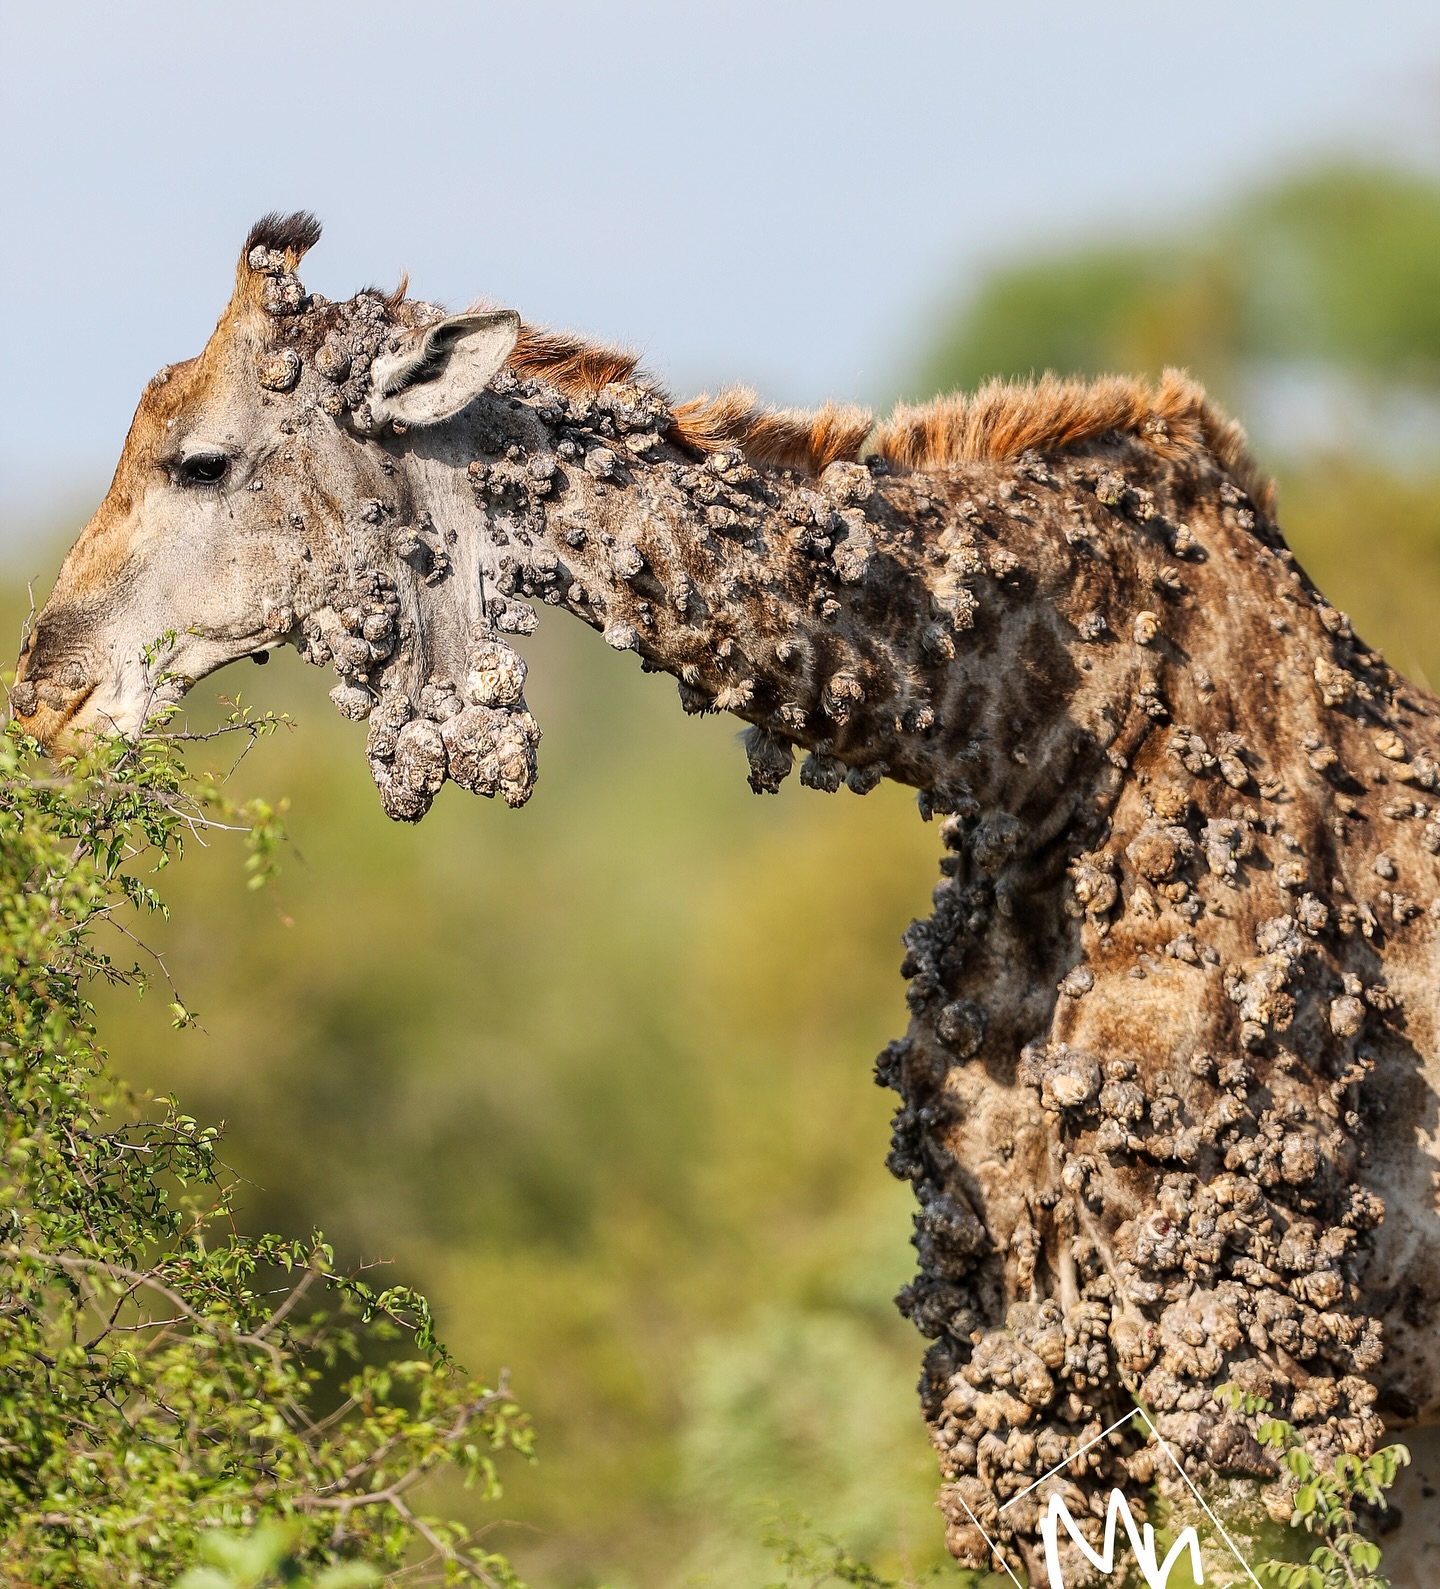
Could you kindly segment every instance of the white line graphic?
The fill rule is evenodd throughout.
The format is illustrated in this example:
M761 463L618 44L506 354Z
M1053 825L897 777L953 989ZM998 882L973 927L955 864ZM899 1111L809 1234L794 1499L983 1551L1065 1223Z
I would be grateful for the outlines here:
M1176 1468L1182 1479L1206 1514L1212 1521L1241 1567L1256 1589L1264 1589L1249 1566L1244 1560L1235 1544L1219 1519L1203 1498L1180 1462L1156 1428L1147 1411L1137 1403L1136 1409L1154 1435L1161 1448Z
M1192 1576L1199 1585L1204 1583L1195 1528L1184 1528L1161 1563L1157 1565L1153 1528L1147 1523L1139 1532L1122 1492L1113 1488L1106 1516L1106 1531L1100 1556L1083 1539L1061 1497L1053 1495L1041 1528L1052 1589L1065 1589L1057 1558L1059 1522L1064 1522L1067 1532L1099 1572L1113 1572L1118 1521L1123 1521L1138 1563L1150 1589L1167 1589L1170 1571L1185 1549L1190 1552ZM1137 1405L998 1508L1001 1513L1073 1463L1079 1456L1138 1415L1222 1538L1254 1589L1264 1589L1219 1519L1194 1484L1145 1408ZM954 1495L1016 1588L1025 1589L998 1545L992 1539L961 1494Z
M1199 1585L1205 1583L1198 1538L1193 1525L1183 1528L1162 1563L1157 1565L1154 1529L1148 1522L1139 1531L1122 1491L1111 1489L1102 1549L1098 1555L1083 1536L1060 1496L1052 1494L1047 1512L1041 1524L1051 1589L1064 1589L1058 1558L1058 1523L1062 1521L1073 1542L1097 1570L1109 1576L1114 1568L1118 1521L1123 1521L1135 1556L1149 1589L1167 1589L1171 1569L1185 1551L1189 1551L1192 1576Z
M1136 1409L1132 1409L1107 1428L1080 1447L1069 1456L1005 1503L999 1510L1003 1512L1079 1457L1086 1451L1105 1438L1112 1432L1132 1420Z

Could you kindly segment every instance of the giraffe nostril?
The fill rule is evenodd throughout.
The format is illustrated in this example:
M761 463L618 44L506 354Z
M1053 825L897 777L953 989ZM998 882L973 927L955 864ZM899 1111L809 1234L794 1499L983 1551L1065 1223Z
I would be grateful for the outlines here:
M55 675L56 683L65 691L77 691L85 688L89 682L88 674L80 662L72 660L62 665Z

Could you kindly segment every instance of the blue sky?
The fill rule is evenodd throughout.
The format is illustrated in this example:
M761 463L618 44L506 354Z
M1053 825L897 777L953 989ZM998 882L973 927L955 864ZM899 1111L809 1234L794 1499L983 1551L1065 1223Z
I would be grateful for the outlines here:
M887 399L918 359L928 314L989 262L1046 240L1135 230L1197 216L1235 187L1328 151L1371 152L1430 162L1440 153L1440 7L1417 0L1287 3L1252 0L853 4L848 0L614 0L607 5L423 0L406 3L15 3L0 23L0 133L5 138L3 288L10 375L0 391L0 545L86 507L104 487L142 383L160 364L198 351L223 304L240 239L261 210L310 206L327 231L304 271L310 287L336 297L409 267L416 292L457 304L485 292L539 319L639 345L678 390L745 379L776 400Z

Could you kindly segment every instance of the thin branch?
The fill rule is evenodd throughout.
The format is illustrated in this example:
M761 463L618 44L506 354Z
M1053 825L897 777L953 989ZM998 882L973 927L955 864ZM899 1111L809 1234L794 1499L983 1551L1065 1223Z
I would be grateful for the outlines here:
M285 1362L284 1354L269 1342L237 1327L226 1327L198 1312L187 1303L181 1294L154 1274L136 1271L124 1265L71 1255L59 1254L8 1244L0 1250L0 1254L10 1258L23 1258L61 1268L67 1272L100 1273L115 1279L134 1281L164 1297L205 1335L257 1347L265 1352L278 1370Z
M107 924L150 956L159 967L163 977L172 994L174 1002L188 1013L188 1008L167 967L163 955L107 913L105 917ZM202 1031L206 1030L200 1022L191 1015L190 1020Z
M291 1287L288 1294L256 1333L256 1339L262 1339L286 1317L308 1291L315 1280L319 1277L320 1271L312 1267L307 1267L298 1282Z

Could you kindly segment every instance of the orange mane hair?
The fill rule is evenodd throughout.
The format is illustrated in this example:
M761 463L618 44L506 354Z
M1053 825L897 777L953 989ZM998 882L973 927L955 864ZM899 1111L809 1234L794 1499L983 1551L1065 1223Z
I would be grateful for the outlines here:
M593 395L608 385L628 382L634 375L639 363L638 354L588 341L572 333L549 331L522 323L518 341L509 358L509 366L519 378L540 378L567 396Z
M817 473L836 460L856 458L873 427L873 417L868 409L829 402L818 410L776 409L760 405L750 388L735 387L694 398L672 410L672 436L681 444L698 451L714 451L726 446L738 446L754 463Z
M829 402L815 411L762 406L749 388L731 387L675 405L655 383L646 384L671 407L670 438L678 445L701 454L738 446L753 463L817 474L836 460L855 460L868 453L906 470L937 471L970 461L1002 462L1028 451L1066 451L1109 434L1130 435L1172 461L1207 451L1265 512L1273 507L1273 486L1251 456L1243 429L1208 400L1201 386L1180 370L1167 369L1157 386L1139 378L1110 376L1091 382L1045 374L1037 381L991 380L972 394L953 393L919 405L902 404L876 426L868 409ZM518 377L542 379L568 396L593 395L608 385L635 380L639 355L575 336L524 325L509 364Z
M893 464L916 470L933 470L968 461L1004 461L1029 450L1063 452L1110 433L1134 436L1169 460L1208 451L1265 512L1272 506L1273 486L1251 455L1243 429L1209 401L1202 387L1182 371L1166 369L1157 387L1140 378L1110 376L1091 382L1046 375L1032 382L990 381L973 394L954 393L917 406L901 404L876 430L869 449Z

